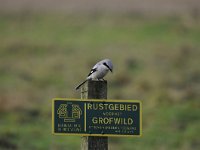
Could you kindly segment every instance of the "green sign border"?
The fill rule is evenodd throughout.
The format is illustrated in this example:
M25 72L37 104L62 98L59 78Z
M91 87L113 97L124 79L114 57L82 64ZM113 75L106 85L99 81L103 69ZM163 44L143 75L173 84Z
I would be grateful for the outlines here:
M87 136L103 136L120 137L141 137L142 135L142 102L139 100L119 100L103 99L82 99L66 98L56 98L52 99L52 134L57 135L70 135ZM84 102L82 101L97 102L126 102L135 103L139 103L140 107L139 113L140 115L140 135L126 135L110 134L85 134L79 133L81 134L77 133L55 133L54 128L54 103L56 100L71 101L79 101Z

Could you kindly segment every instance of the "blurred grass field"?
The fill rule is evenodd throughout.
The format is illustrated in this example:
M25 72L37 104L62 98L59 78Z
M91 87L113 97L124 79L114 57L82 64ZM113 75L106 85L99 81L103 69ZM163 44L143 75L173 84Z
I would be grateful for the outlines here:
M0 149L5 150L10 149L29 150L62 149L73 150L80 149L80 137L70 136L55 136L51 134L51 99L57 97L80 98L80 92L75 91L74 87L86 77L90 68L98 61L104 58L109 58L113 61L114 67L114 73L107 76L108 84L108 99L138 99L142 100L143 106L143 136L140 138L109 138L109 145L110 149L121 150L141 149L146 150L165 150L169 149L174 150L200 150L199 134L200 130L200 69L199 65L200 53L200 16L195 16L190 15L182 16L146 17L142 15L126 14L127 15L85 14L80 15L48 14L33 14L24 12L20 14L0 14L0 109Z

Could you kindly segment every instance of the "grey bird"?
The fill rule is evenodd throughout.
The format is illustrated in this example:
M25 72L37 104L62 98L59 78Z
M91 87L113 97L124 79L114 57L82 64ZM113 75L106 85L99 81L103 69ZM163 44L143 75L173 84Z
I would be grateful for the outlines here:
M100 61L95 65L93 67L87 77L85 81L84 81L76 87L76 90L78 90L83 84L89 80L102 80L100 79L104 80L103 78L109 71L113 72L113 65L111 61L112 60L107 59L103 59L105 60Z

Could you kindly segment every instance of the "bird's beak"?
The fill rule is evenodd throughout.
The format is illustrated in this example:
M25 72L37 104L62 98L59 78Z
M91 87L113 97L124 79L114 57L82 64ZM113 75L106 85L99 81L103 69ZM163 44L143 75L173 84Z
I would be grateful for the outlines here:
M109 69L113 74L113 70L109 68Z

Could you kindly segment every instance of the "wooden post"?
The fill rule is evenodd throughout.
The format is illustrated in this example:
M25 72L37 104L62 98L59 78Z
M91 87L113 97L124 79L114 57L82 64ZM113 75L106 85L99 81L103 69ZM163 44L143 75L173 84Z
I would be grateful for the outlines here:
M107 81L88 81L82 86L81 91L81 98L84 99L107 99ZM84 136L86 137L82 137L81 142L81 150L108 150L108 137L90 136Z

